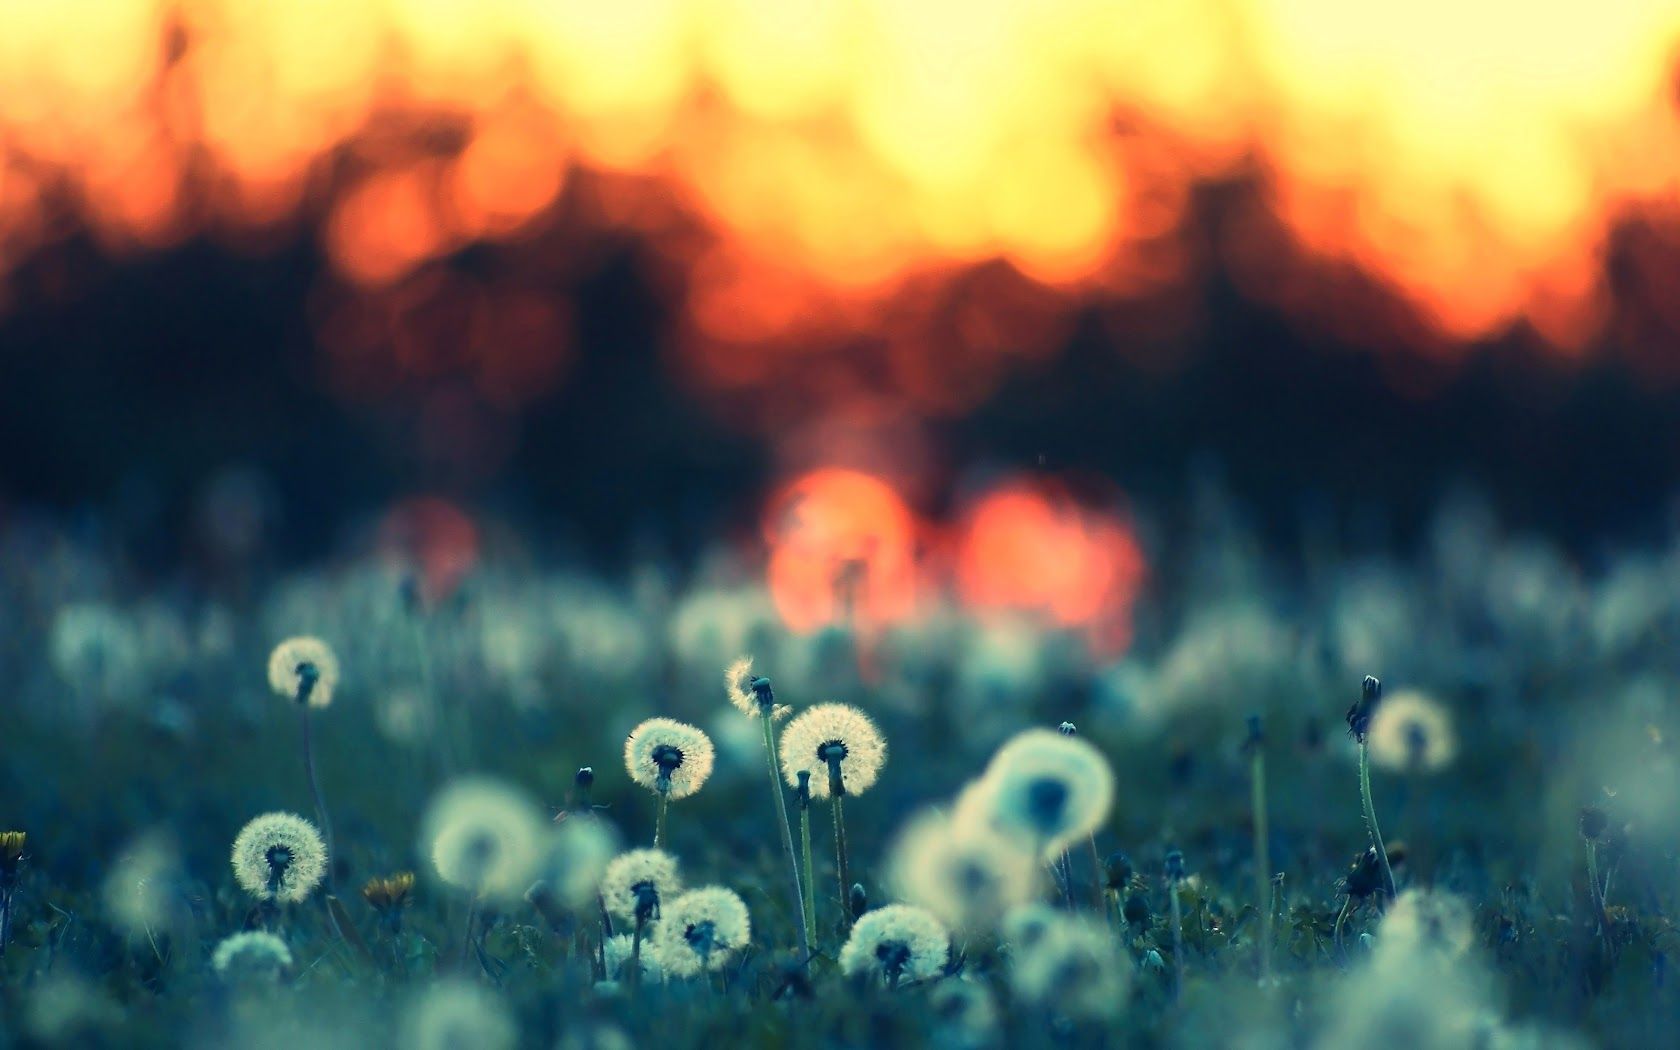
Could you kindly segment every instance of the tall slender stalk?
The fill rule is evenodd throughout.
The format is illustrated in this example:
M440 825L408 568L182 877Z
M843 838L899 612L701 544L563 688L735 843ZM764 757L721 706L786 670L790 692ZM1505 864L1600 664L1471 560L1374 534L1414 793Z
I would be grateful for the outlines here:
M1389 900L1393 900L1397 893L1397 888L1393 873L1377 822L1372 799L1368 742L1362 737L1359 742L1359 768L1361 795L1364 815L1370 837L1380 863L1384 878L1384 888Z
M663 848L666 840L665 835L669 797L669 781L662 777L659 782L658 799L655 832L652 846L656 849Z
M800 846L803 869L803 883L804 895L802 905L804 914L812 924L816 925L815 887L811 829L811 801L809 787L809 771L800 771L798 775L799 785L797 796L800 810Z
M468 968L469 955L473 937L473 933L477 910L478 898L475 892L469 901L466 916L466 921L459 964L460 971L464 974Z
M1182 922L1182 907L1179 894L1179 888L1184 872L1182 854L1175 849L1167 854L1167 880L1169 892L1169 910L1172 930L1174 968L1174 979L1173 996L1176 1000L1182 993L1184 981L1184 968Z
M1104 874L1103 867L1093 833L1088 838L1088 842L1091 859L1093 881L1092 885L1093 907L1096 912L1104 915L1106 923L1107 898L1104 886Z
M808 961L811 955L810 936L811 915L807 911L805 894L801 887L798 858L795 853L779 768L776 742L772 726L774 707L773 695L768 680L762 678L754 681L755 696L758 700L763 731L768 772L777 814L777 821L790 867L795 907L799 916L801 956ZM809 877L809 850L807 846L807 880Z
M333 829L320 787L313 757L310 708L308 702L299 702L302 748L308 781L327 853L325 880L327 891L332 893L333 883L333 866L338 858L335 850Z
M1264 983L1271 980L1273 941L1273 909L1271 899L1272 876L1269 852L1269 833L1263 734L1258 716L1251 716L1249 739L1251 758L1251 799L1255 854L1256 904L1261 916L1260 980Z
M849 932L854 918L849 903L850 880L844 814L844 804L845 790L838 756L827 757L829 771L829 779L835 839L836 863L840 906L842 917L841 932Z

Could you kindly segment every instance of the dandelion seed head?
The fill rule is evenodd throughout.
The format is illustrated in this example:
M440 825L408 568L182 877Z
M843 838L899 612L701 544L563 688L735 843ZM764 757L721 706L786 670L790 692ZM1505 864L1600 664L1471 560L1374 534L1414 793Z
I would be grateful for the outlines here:
M881 978L908 982L931 979L942 972L948 962L950 939L946 928L931 912L912 905L892 904L867 912L857 920L839 955L840 966L845 976L872 974Z
M668 718L653 718L640 723L629 735L625 744L624 756L627 772L636 783L651 791L657 792L664 788L672 800L685 798L697 792L711 774L715 759L714 747L709 737L697 727Z
M1001 940L1013 951L1017 952L1031 949L1048 934L1052 926L1063 918L1053 907L1040 902L1030 902L1011 909L1004 917L1000 925Z
M504 900L516 899L531 882L540 857L546 826L539 810L522 792L490 779L467 779L450 784L430 803L423 825L422 847L429 851L436 872L446 883L479 895Z
M735 955L751 942L751 927L748 909L740 897L729 889L713 886L693 890L679 895L663 907L655 941L660 962L666 972L674 976L687 977L698 975L704 970L716 971L727 965Z
M967 819L981 818L1001 832L1037 846L1046 856L1057 854L1073 842L1095 831L1107 817L1114 796L1113 772L1104 756L1086 740L1047 729L1031 729L1018 734L997 751L980 782L962 801L960 814Z
M283 641L272 651L268 666L269 684L277 695L295 702L305 702L312 707L323 708L330 705L340 677L339 663L331 647L319 638L308 636L298 636Z
M943 1045L958 1047L977 1047L997 1042L999 1016L995 998L985 984L979 981L959 977L936 982L929 991L928 1002L929 1008L943 1029Z
M224 938L215 948L212 957L212 967L217 974L227 980L244 979L277 979L280 974L291 967L293 958L288 946L276 935L263 931L246 931Z
M1405 771L1437 771L1450 764L1456 756L1458 746L1452 718L1444 706L1422 693L1408 690L1388 694L1370 719L1367 735L1372 762L1386 768Z
M103 883L102 896L107 913L117 927L132 935L143 935L171 924L176 911L176 895L181 876L179 856L170 838L163 833L153 832L142 836L131 843L120 853Z
M603 904L611 915L626 921L634 921L639 907L644 910L644 918L659 918L661 905L681 894L682 886L676 858L660 849L635 849L618 855L607 866L601 881L600 892Z
M323 840L311 822L295 814L277 811L261 815L248 822L235 837L231 858L235 879L241 887L258 899L294 903L304 900L323 880L329 860Z
M518 1032L513 1020L502 1000L490 991L462 980L447 980L434 985L410 1005L404 1021L402 1046L411 1050L455 1050L462 1047L471 1047L475 1050L509 1050L517 1044Z
M1033 856L983 823L956 821L941 813L927 812L914 819L898 837L888 857L888 880L903 901L925 908L952 928L969 933L992 929L1010 908L1026 901L1034 894L1038 868Z
M784 777L790 787L797 788L799 772L809 773L812 798L824 799L830 796L830 757L838 760L843 789L847 795L861 794L874 784L885 761L887 752L885 739L869 717L857 709L845 704L825 703L807 709L791 720L783 730L780 742L780 756Z
M1121 967L1113 939L1106 932L1067 915L1053 914L1045 921L1041 931L1027 943L1011 942L1011 985L1019 999L1045 1006L1064 1016L1085 1020L1113 1018L1123 1005L1129 984L1126 970Z

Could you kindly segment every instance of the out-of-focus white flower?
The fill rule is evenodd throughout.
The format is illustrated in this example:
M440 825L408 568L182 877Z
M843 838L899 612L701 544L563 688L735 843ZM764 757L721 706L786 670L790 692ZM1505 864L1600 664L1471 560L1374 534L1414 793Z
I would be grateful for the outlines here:
M1437 771L1450 764L1457 754L1457 740L1450 714L1440 703L1416 691L1401 691L1386 695L1372 716L1367 733L1371 759L1382 767L1405 771Z
M929 980L944 971L949 955L949 933L936 917L920 907L894 904L867 912L857 920L839 955L840 968L846 976L874 975L895 986L902 981Z
M1473 943L1474 933L1470 908L1462 898L1448 892L1413 888L1400 893L1385 915L1378 930L1377 942L1380 951L1435 951L1450 960L1465 956Z
M959 821L978 819L1001 832L1019 839L1044 856L1057 855L1073 842L1094 832L1106 819L1114 797L1114 777L1107 760L1087 740L1046 729L1031 729L1018 734L997 751L980 781L965 792L958 809Z
M339 662L331 647L319 638L300 635L283 641L272 651L268 666L268 678L270 686L276 694L286 699L319 708L329 707L340 678Z
M412 1004L404 1020L402 1046L411 1050L456 1050L465 1046L478 1050L509 1050L517 1044L518 1031L503 1001L488 990L461 980L447 980L434 985Z
M539 810L523 793L495 780L473 779L451 783L432 802L425 817L423 847L429 851L437 872L445 882L480 896L514 900L531 884L541 853L545 823Z
M217 974L228 980L275 980L292 965L293 957L288 947L279 937L264 931L245 931L225 938L216 947L212 956L212 966Z
M655 939L660 962L665 971L675 976L686 977L720 969L751 942L750 916L745 903L732 890L713 886L682 893L663 907Z
M1112 1018L1123 1009L1128 986L1127 971L1120 966L1115 942L1107 931L1066 915L1054 915L1045 921L1034 937L1011 941L1011 982L1017 996L1025 1002L1035 1003L1068 1017L1089 1020Z
M1035 890L1038 866L1033 854L979 821L956 821L941 813L927 812L914 819L897 839L888 857L888 882L905 902L921 906L955 929L974 933L992 928L1008 909L1029 899Z

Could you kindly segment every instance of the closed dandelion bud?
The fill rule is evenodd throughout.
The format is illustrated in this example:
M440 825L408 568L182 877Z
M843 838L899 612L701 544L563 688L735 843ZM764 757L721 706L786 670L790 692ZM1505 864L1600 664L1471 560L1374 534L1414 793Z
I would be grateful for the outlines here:
M1258 714L1250 714L1247 718L1244 745L1244 752L1252 752L1264 745L1264 733L1262 717Z
M212 955L212 967L218 976L231 983L246 982L255 983L275 981L292 965L293 957L285 942L273 934L261 931L247 931L227 937L216 946Z
M574 776L574 787L579 799L578 808L583 809L587 808L589 797L595 778L592 767L587 766L579 768Z
M340 672L337 658L330 646L319 638L300 636L283 641L271 653L268 668L269 685L277 695L297 703L319 708L329 706L338 683Z
M659 918L661 903L675 898L682 890L676 858L660 850L638 849L620 854L607 865L600 886L601 903L612 916L630 922L639 921L646 922Z
M240 830L233 844L231 860L235 877L240 886L258 900L294 903L304 900L323 880L328 862L326 847L314 825L302 817L287 812L274 812L255 817Z
M651 791L664 794L671 800L686 798L699 790L712 771L715 754L711 739L697 727L668 718L655 718L644 721L633 730L626 740L624 755L627 772L636 783Z
M855 918L864 914L868 909L868 895L861 883L853 883L848 894L848 904L851 915Z
M751 927L747 907L737 894L723 887L706 887L681 894L663 907L655 941L656 953L666 972L674 976L687 977L721 969L751 942Z
M1114 795L1113 773L1099 750L1083 740L1038 728L1019 733L997 752L978 784L965 792L958 812L967 817L980 816L999 831L1018 839L1047 858L1063 852L1067 845L1094 832L1107 817Z
M1119 891L1123 890L1133 875L1134 869L1129 859L1124 853L1117 851L1110 854L1104 863L1104 875L1105 887L1110 890Z
M1175 848L1168 851L1165 857L1165 874L1169 883L1176 884L1187 878L1183 853Z
M946 928L930 913L914 906L893 904L867 912L857 920L839 955L840 970L848 977L873 976L894 987L902 981L929 980L943 972L949 957L950 940Z
M1366 741L1371 722L1382 700L1382 689L1381 682L1373 676L1367 676L1363 679L1360 699L1349 708L1347 718L1350 733L1357 741L1362 743Z
M1590 805L1580 809L1579 820L1580 832L1583 838L1589 842L1596 842L1605 836L1609 825L1608 817L1604 809Z
M1384 888L1383 872L1374 847L1369 847L1357 856L1343 881L1344 890L1351 897L1362 899ZM1397 843L1387 848L1390 865L1398 865L1405 857L1404 844Z
M1367 736L1372 761L1385 768L1413 772L1432 772L1444 768L1456 757L1458 744L1451 717L1441 704L1416 691L1400 691L1385 697L1370 719Z
M1075 724L1069 721L1062 721L1058 727L1058 731L1061 735L1068 736L1077 736L1077 728Z
M444 882L478 896L511 901L519 899L534 877L547 824L542 812L523 793L491 779L459 780L444 788L429 806L423 824L422 848L428 849L437 874Z
M811 707L790 721L782 732L780 754L784 777L790 787L797 787L799 772L810 773L810 790L813 797L824 800L832 795L837 779L841 794L859 795L875 783L886 758L886 742L870 718L861 711L844 704L828 703Z
M1146 898L1140 894L1132 894L1125 901L1122 907L1122 916L1129 925L1138 929L1148 929L1152 924L1152 914Z
M404 1020L400 1045L407 1050L454 1050L461 1047L471 1047L475 1050L510 1050L517 1044L518 1032L508 1009L500 998L482 987L462 981L450 980L435 985L423 993L410 1007Z

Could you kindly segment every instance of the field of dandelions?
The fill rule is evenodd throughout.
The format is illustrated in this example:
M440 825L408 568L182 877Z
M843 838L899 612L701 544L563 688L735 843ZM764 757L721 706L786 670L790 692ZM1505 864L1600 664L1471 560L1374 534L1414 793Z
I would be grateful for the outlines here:
M1662 1046L1680 1015L1671 958L1680 903L1679 539L1581 557L1503 528L1471 499L1454 500L1404 552L1323 545L1270 555L1228 512L1161 534L1122 655L1024 619L940 606L886 629L789 634L753 572L721 557L681 574L653 565L613 579L489 555L455 587L430 595L404 567L372 558L213 582L140 578L79 534L39 526L7 533L0 550L0 1045L259 1047L1101 1046Z

